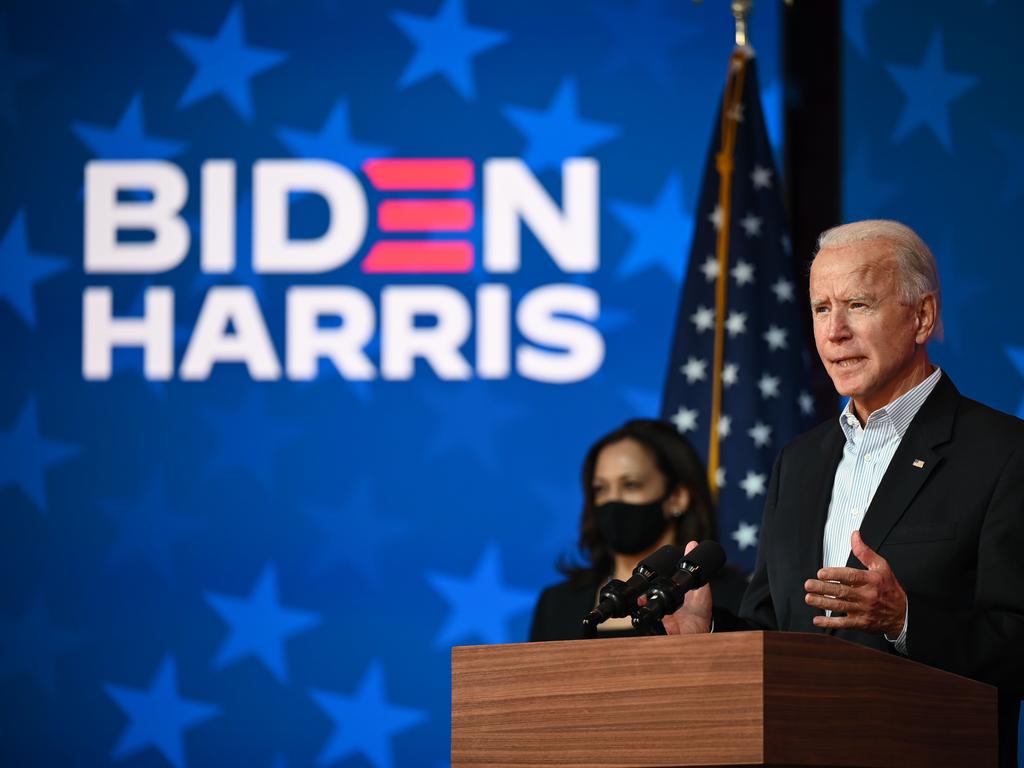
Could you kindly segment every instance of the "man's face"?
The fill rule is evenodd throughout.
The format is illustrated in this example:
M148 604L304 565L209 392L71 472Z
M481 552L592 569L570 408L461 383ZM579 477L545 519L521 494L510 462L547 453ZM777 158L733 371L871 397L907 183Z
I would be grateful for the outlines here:
M897 269L891 246L885 239L875 239L821 250L813 262L810 277L810 298L817 351L838 393L852 398L858 414L863 418L907 391L924 378L920 374L927 369L927 357L922 347L933 329L928 310L901 304L897 291ZM935 306L929 298L922 303Z

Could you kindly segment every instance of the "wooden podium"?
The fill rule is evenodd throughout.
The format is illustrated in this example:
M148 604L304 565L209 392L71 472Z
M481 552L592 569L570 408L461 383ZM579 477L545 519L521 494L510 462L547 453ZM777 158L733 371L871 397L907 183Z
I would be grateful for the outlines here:
M638 766L846 766L852 768L912 767L989 768L997 763L996 691L993 687L825 635L771 632L736 632L688 637L653 637L452 648L452 768L569 766L587 768Z

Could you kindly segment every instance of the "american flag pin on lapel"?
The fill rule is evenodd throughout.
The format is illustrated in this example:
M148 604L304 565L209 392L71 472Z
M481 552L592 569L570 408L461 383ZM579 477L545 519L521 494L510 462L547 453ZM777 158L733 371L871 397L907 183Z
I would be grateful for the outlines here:
M925 465L925 461L920 459L917 459L913 460L912 465L916 468L923 468Z

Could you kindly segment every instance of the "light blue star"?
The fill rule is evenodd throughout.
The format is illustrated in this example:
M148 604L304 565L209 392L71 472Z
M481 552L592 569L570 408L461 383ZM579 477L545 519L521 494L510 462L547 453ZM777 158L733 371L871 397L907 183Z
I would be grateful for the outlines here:
M276 477L277 453L301 433L298 428L277 419L269 414L264 390L255 387L249 389L234 412L209 412L209 418L218 437L216 451L208 458L207 467L211 473L228 469L241 469L247 471L254 478L271 485Z
M386 146L357 142L351 134L349 107L347 101L342 98L335 106L327 117L319 132L309 132L286 128L279 129L276 134L293 155L301 157L330 159L352 169L359 168L366 159L377 157L387 157L393 153Z
M693 231L693 216L687 213L683 197L682 181L679 174L670 174L654 204L643 206L623 201L611 201L610 208L613 213L632 235L632 244L616 271L619 278L627 278L651 267L658 266L678 285L682 279L688 259L688 253Z
M235 3L215 38L208 38L182 33L173 34L171 39L196 66L197 70L178 103L179 108L186 107L212 94L220 93L244 120L249 121L253 115L249 80L254 76L278 65L287 58L287 53L246 45L244 38L244 23L241 3Z
M429 18L398 11L390 16L417 48L415 54L398 81L399 88L405 88L436 74L441 74L465 100L475 99L475 86L471 62L475 56L504 42L508 38L505 32L467 24L463 0L446 0L434 17Z
M952 102L976 84L978 78L952 73L944 68L943 42L941 30L936 30L920 65L916 67L890 65L886 68L903 90L907 100L898 124L893 132L893 141L899 141L908 135L914 128L923 125L930 129L947 151L952 152L952 141L949 122L949 109Z
M364 579L369 579L377 571L386 547L393 546L397 539L408 532L409 526L376 502L370 484L364 480L360 482L347 500L337 505L313 505L306 508L306 512L319 529L319 551L314 560L314 568L322 572L334 567L341 566Z
M206 703L179 697L175 659L169 653L161 663L147 689L143 691L110 684L103 687L130 720L111 754L112 759L119 760L132 755L150 746L154 747L176 768L183 768L187 765L183 745L183 731L207 721L220 714L220 707Z
M316 765L329 765L353 755L361 755L376 768L393 768L393 759L391 741L393 736L427 720L427 712L390 703L386 694L382 664L373 659L353 695L345 696L322 690L310 690L310 696L334 723L334 729L329 740L316 759Z
M55 690L55 666L57 657L80 644L82 639L77 634L52 626L43 596L39 594L28 611L18 620L0 618L0 680L25 673L31 676L47 694L52 695Z
M1006 346L1004 349L1009 359L1020 376L1024 379L1024 347ZM1024 418L1024 397L1023 395L1017 409L1016 414L1019 418Z
M196 519L184 516L169 503L164 476L158 473L151 481L141 497L133 500L109 499L100 502L100 506L114 522L116 529L116 538L107 554L107 567L133 566L138 563L144 563L155 571L168 585L174 582L174 549L178 542L199 530L200 526Z
M536 170L559 166L563 160L573 157L584 156L593 148L618 136L621 130L618 126L584 119L579 116L576 80L567 77L561 84L546 111L541 111L512 106L504 107L503 114L528 138L528 146L523 155L524 161Z
M26 405L13 429L0 435L0 487L11 484L19 486L28 498L32 500L42 514L46 513L45 471L50 467L76 454L78 449L70 445L46 440L39 434L35 403L30 400Z
M44 70L45 66L42 62L17 55L10 49L6 19L0 16L0 73L4 73L0 78L0 117L11 123L15 123L17 118L16 99L16 87L19 83L32 78Z
M595 13L607 29L612 41L611 49L605 52L602 57L607 68L611 70L621 70L633 66L646 70L661 87L669 88L674 80L672 58L676 48L683 42L699 37L701 30L696 26L682 22L677 16L667 12L668 4L663 0L641 0L637 3L627 6L602 5L595 8Z
M0 299L6 300L21 316L29 327L34 328L36 321L35 303L33 297L33 290L36 284L57 273L67 269L68 263L59 257L31 251L28 241L25 213L23 209L17 212L0 241Z
M524 410L520 405L498 401L493 395L494 388L475 380L463 383L451 383L443 390L426 391L423 396L438 417L431 430L433 437L430 453L435 456L447 454L457 450L463 450L477 460L488 472L497 473L501 465L498 454L499 432L505 425L516 421L524 415Z
M188 146L186 142L150 137L145 132L141 92L133 96L123 114L113 128L106 128L79 121L72 121L71 129L96 157L106 160L154 159L166 159L179 155L185 151Z
M457 642L480 641L487 643L510 643L509 620L531 608L536 597L532 592L504 586L501 573L500 551L496 545L491 544L485 550L472 575L466 579L428 571L425 578L449 605L451 613L435 640L435 647L444 648Z
M223 620L230 625L230 634L224 642L212 664L214 669L220 669L249 656L256 656L281 683L288 683L287 662L284 645L288 638L318 625L322 619L316 613L285 608L279 602L276 569L272 564L267 564L248 597L243 599L214 593L205 593L205 598Z

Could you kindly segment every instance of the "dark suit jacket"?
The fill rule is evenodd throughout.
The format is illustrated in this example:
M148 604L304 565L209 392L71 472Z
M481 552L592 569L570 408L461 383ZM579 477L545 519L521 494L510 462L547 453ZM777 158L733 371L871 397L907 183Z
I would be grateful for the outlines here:
M904 434L859 529L866 543L887 560L909 599L908 652L910 659L996 685L1000 691L1000 765L1014 766L1020 698L1024 697L1024 422L962 397L945 373ZM767 493L757 565L739 613L746 627L816 632L811 619L821 612L805 605L803 583L821 568L824 524L845 439L836 417L786 446L777 459ZM851 631L835 631L839 637L887 652L896 652L883 636ZM716 616L716 627L731 628L728 617ZM848 566L864 568L852 554Z

